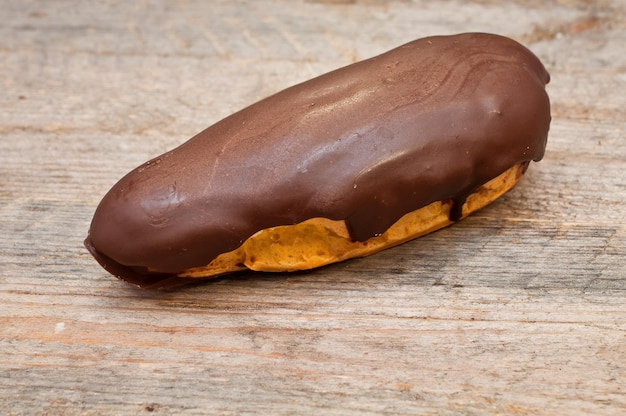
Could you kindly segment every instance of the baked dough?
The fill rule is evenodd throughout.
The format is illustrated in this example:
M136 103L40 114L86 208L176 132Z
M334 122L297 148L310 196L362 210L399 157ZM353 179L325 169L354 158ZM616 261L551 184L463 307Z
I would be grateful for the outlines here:
M406 214L382 234L361 242L352 240L343 220L335 221L324 218L313 218L295 225L273 227L259 231L248 239L237 249L220 255L206 266L191 268L177 274L182 278L207 278L248 269L253 271L274 272L288 272L311 269L352 258L367 256L435 231L453 223L449 215L455 201L448 200L435 202ZM522 178L528 164L522 163L513 167L481 186L468 196L462 207L461 219L494 201L514 186Z

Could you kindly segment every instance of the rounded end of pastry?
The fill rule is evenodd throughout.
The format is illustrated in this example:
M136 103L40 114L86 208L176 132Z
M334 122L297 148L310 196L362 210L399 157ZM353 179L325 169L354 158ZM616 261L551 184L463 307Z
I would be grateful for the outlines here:
M178 274L150 272L142 268L137 268L128 266L121 264L101 253L96 249L89 235L84 242L85 247L101 266L107 271L119 279L137 287L144 289L162 289L176 287L196 282L198 279L179 277Z

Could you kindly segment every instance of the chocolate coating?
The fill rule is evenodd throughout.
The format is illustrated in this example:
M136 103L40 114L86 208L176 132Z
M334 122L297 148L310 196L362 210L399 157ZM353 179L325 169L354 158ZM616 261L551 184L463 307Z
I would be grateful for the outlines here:
M550 103L544 88L550 77L538 58L514 40L495 35L473 33L420 39L373 58L337 70L279 92L220 121L174 149L142 165L123 177L106 195L96 210L85 245L102 265L118 277L141 286L170 286L172 273L207 264L220 254L234 249L259 230L274 226L295 224L315 216L345 221L352 238L361 241L382 233L403 215L437 200L463 200L474 189L518 163L543 158L550 121Z

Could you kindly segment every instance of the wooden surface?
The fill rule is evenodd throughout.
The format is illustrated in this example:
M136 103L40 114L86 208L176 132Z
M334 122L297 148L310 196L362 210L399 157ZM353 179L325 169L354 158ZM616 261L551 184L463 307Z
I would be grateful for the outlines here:
M626 408L626 73L626 6L624 1L373 1L107 1L97 2L4 0L0 4L0 295L0 415L245 414L515 414L625 414ZM306 273L266 275L247 273L176 291L151 293L137 290L107 275L81 246L94 210L102 195L129 169L175 146L229 113L294 83L423 36L483 30L507 35L525 43L544 61L550 72L553 121L545 160L532 166L521 183L501 200L455 226L379 254Z

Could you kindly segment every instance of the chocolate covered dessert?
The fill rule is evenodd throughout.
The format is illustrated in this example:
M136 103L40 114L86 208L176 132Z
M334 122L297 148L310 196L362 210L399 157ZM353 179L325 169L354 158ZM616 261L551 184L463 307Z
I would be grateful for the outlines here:
M543 158L550 122L550 104L545 89L550 77L539 59L520 43L497 35L470 33L419 39L378 56L345 67L281 91L214 124L180 146L136 168L121 179L105 196L95 212L85 245L104 268L121 279L145 288L169 287L240 270L285 271L302 270L373 253L453 223L499 197L517 182L531 162Z

